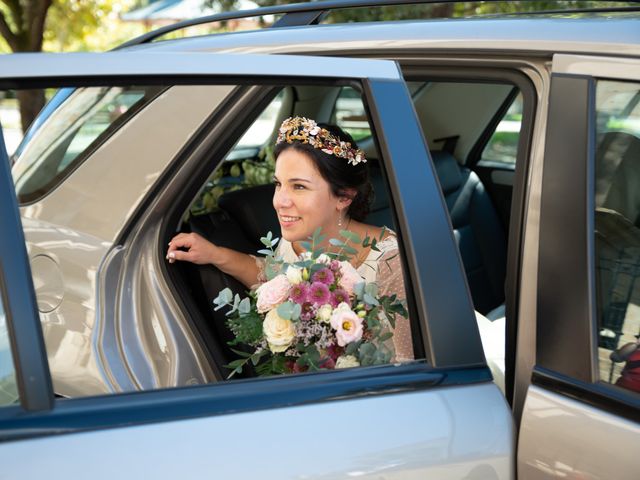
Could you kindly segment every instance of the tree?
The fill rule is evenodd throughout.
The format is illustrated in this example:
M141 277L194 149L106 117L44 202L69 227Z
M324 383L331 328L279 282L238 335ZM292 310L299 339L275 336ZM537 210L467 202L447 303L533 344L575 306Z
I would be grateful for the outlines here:
M47 14L52 4L52 0L0 0L0 33L7 43L12 52L42 52L44 30ZM45 100L44 91L40 90L22 90L17 92L20 109L22 127L24 131L44 105Z
M612 2L573 1L565 0L554 1L502 1L445 3L398 5L380 7L352 8L333 10L324 22L329 23L339 23L373 21L412 20L434 18L444 18L491 14L570 9L575 8L583 8L605 6ZM258 5L267 6L294 3L300 3L299 0L255 0Z
M119 13L147 0L0 0L0 34L7 44L0 46L0 50L15 52L65 51L108 50L129 39L143 33L144 27L140 25L124 24L119 20ZM45 95L43 90L23 90L17 92L22 129L24 132L44 105Z

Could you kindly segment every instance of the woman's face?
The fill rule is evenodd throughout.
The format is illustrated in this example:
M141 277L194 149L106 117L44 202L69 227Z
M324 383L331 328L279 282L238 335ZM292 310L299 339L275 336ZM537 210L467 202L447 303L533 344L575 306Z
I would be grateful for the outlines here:
M273 206L277 213L283 238L291 242L308 239L318 227L322 227L322 232L332 237L337 237L338 229L338 220L351 200L333 195L329 184L321 175L310 158L305 154L290 148L285 150L278 156L275 169L275 191L273 199Z

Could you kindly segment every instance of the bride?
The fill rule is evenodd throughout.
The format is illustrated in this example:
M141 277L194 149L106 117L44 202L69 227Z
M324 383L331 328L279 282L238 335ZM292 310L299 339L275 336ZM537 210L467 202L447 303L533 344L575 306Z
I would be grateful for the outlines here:
M396 294L401 299L406 298L396 235L392 231L364 223L373 194L364 153L358 149L353 139L337 126L318 124L313 120L302 117L292 117L282 122L274 152L276 160L274 177L275 189L273 204L280 224L282 237L276 250L286 262L293 262L304 251L300 244L308 239L319 226L327 239L340 238L339 230L350 230L362 238L383 238L377 245L377 250L359 245L355 247L357 252L350 261L366 282L376 282L382 295ZM249 288L265 281L262 260L234 250L217 246L195 233L179 233L169 243L167 258L169 262L186 261L198 264L211 264L237 279ZM393 339L395 354L393 361L405 361L413 359L413 350L409 320L397 315ZM327 244L326 248L330 251L334 248Z

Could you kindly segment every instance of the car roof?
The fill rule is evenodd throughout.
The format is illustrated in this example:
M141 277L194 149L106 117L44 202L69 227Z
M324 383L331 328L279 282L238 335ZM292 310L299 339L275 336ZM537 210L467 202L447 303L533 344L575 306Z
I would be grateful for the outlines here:
M640 16L626 14L603 16L582 16L578 18L535 17L471 18L435 19L430 20L311 25L237 32L161 41L134 46L130 49L151 49L159 51L204 51L250 53L291 53L320 54L332 52L349 53L361 53L365 51L369 54L407 51L424 49L432 53L459 51L505 54L509 52L548 55L555 53L582 53L625 56L640 56Z

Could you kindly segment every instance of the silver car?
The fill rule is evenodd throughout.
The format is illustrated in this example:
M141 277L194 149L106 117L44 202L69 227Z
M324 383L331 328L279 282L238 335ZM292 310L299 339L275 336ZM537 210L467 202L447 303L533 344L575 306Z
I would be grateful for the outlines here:
M153 475L159 478L208 474L222 478L637 478L636 444L640 439L640 388L637 384L640 289L636 284L640 201L640 18L635 14L487 18L334 25L306 25L339 3L273 7L253 14L285 13L279 25L259 31L152 42L153 34L104 54L18 55L0 58L2 88L60 87L56 106L43 114L17 153L13 173L21 229L4 159L0 179L4 198L0 272L3 306L0 329L0 448L4 475L23 478L93 475L99 477ZM271 211L271 150L280 120L294 114L340 125L355 137L368 156L376 197L368 222L391 227L399 234L416 360L408 363L273 377L226 380L233 355L223 320L211 301L223 287L242 288L212 266L168 265L165 244L178 231L198 232L217 243L254 254L261 234L278 229Z

